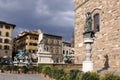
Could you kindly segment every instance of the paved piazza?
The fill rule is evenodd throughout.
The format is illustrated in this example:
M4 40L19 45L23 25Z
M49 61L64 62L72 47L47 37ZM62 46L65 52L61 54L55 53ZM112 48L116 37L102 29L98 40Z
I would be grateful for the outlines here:
M0 73L0 80L48 80L38 75L34 74L12 74Z

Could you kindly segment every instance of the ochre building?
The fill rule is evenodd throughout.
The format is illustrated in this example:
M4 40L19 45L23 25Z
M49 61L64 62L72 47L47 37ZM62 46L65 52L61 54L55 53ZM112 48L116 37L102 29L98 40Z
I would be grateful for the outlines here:
M1 21L0 22L0 63L3 59L3 62L6 58L6 60L12 58L12 41L13 43L12 38L12 34L14 29L16 25L9 23Z
M86 18L85 14L88 12L91 12L92 14L92 29L95 33L94 42L92 45L92 52L91 59L93 60L94 64L94 69L101 69L105 67L109 69L116 70L120 69L120 0L75 0L75 11L74 9L75 15L75 25L74 29L75 45L75 52L76 58L75 63L78 64L82 64L82 62L85 58L85 45L83 43L83 35L85 22Z

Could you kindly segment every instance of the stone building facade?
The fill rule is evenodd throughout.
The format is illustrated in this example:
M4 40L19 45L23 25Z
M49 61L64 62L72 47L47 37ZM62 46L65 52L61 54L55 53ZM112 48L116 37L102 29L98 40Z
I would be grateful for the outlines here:
M75 27L74 31L75 43L75 52L76 58L75 63L78 64L82 64L82 62L85 58L85 45L83 43L83 35L85 22L86 16L84 15L88 12L91 12L92 14L92 28L95 33L94 42L92 45L92 54L91 59L93 60L94 64L94 68L97 69L101 69L105 67L107 65L108 68L111 69L120 69L120 0L75 0L75 11L74 9L75 15Z
M20 49L21 50L25 50L30 54L28 55L34 58L37 57L36 55L38 48L38 36L39 36L37 31L26 31L24 32L23 32L17 36L14 40L14 51L15 49L14 53L18 53L16 52ZM43 41L45 48L46 51L51 53L53 56L54 62L57 63L62 62L62 38L61 36L49 34L43 33Z
M13 43L12 38L12 34L14 29L16 25L12 24L6 22L0 21L0 63L2 59L4 62L4 59L8 59L12 58L12 41Z

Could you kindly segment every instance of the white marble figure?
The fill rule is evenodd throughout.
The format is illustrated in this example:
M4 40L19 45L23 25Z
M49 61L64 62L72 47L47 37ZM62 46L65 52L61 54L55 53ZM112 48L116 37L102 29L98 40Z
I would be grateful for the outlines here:
M38 43L42 43L41 42L43 38L43 34L41 30L39 29L38 28L39 40L38 38Z
M38 52L37 53L45 52L44 51L44 44L42 43L43 39L43 34L41 30L39 28L38 32L39 36L38 41Z
M48 64L48 63L52 64L53 62L52 56L49 51L48 53L44 48L45 48L44 45L43 38L43 34L41 30L39 28L38 32L39 36L38 43L38 50L37 54L38 58L38 63L37 61L38 65L40 63Z

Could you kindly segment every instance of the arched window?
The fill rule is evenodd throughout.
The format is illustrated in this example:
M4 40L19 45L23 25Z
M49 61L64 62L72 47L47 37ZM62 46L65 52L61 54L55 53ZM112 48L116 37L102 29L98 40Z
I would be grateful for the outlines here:
M6 33L6 37L9 37L9 33L7 31Z
M98 13L94 15L94 32L99 32L100 30L100 18L99 13Z
M9 43L9 39L5 39L4 42L5 43Z

